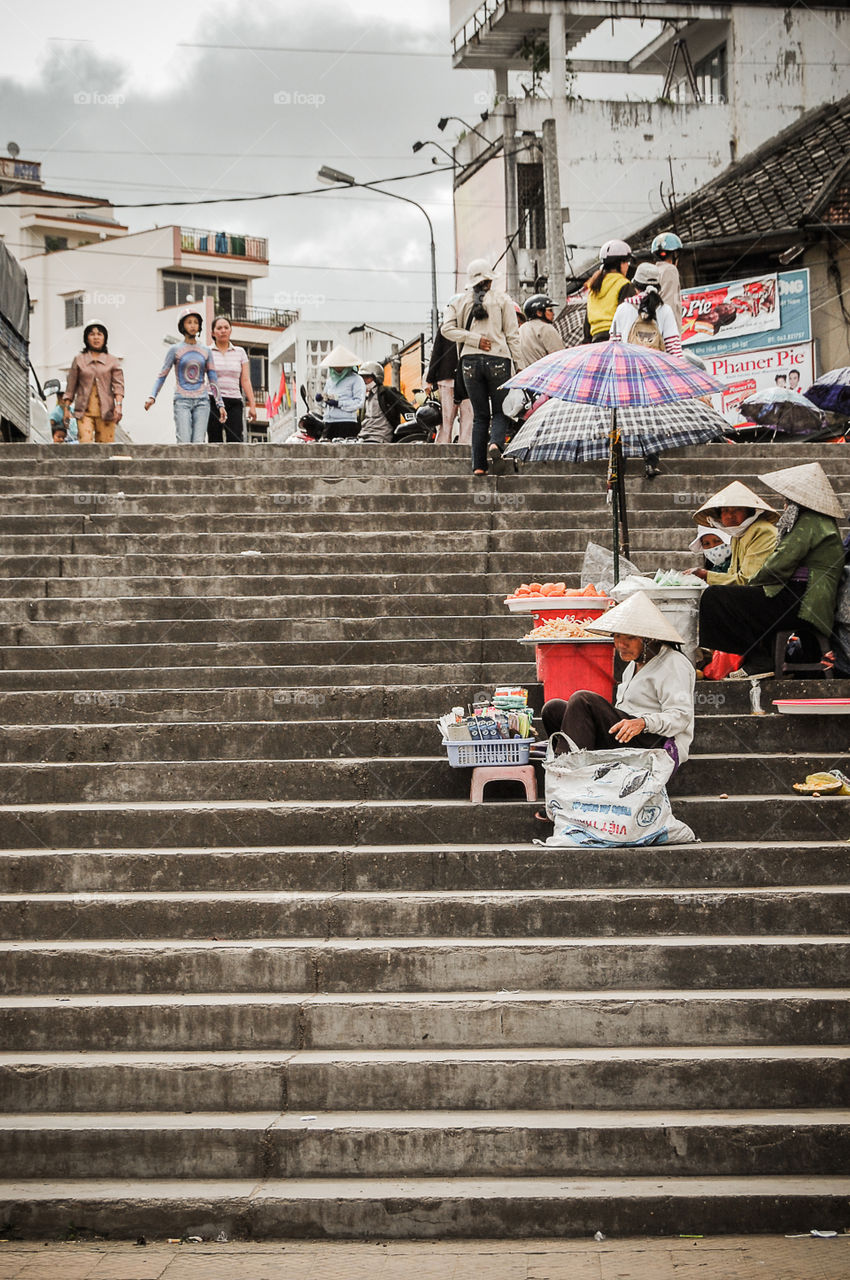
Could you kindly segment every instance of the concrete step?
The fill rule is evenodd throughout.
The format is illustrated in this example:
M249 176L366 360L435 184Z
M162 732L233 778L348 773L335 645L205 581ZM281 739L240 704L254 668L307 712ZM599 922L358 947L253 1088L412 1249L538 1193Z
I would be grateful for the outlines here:
M845 885L847 839L828 841L694 843L678 847L672 860L666 845L564 850L554 847L528 845L418 844L250 848L236 842L194 849L159 846L152 848L30 848L0 852L0 886L3 892L27 895L82 892L191 891L252 887L255 891L302 892L408 892L479 890L483 887L521 888L527 891L554 889L698 888Z
M845 988L657 991L621 989L598 991L487 993L250 994L7 996L0 1007L0 1026L6 1051L114 1051L167 1050L444 1048L693 1046L846 1045L850 1026L850 995Z
M436 843L527 845L540 838L541 825L533 819L534 804L510 800L480 805L452 799L300 802L211 800L201 798L186 802L168 801L0 805L0 849L29 849L38 844L55 849L78 845L92 849L183 846L198 848L232 844L236 835L248 846L331 844L337 846ZM847 805L840 799L729 794L729 798L675 797L675 814L704 841L801 841L838 841L847 838Z
M383 642L423 638L436 641L451 639L458 654L460 645L483 639L504 639L514 643L528 625L509 613L471 616L441 615L438 629L430 619L413 619L405 616L320 618L234 616L228 607L227 616L184 616L163 619L98 621L96 634L105 649L114 644L169 645L177 646L207 643L226 644L230 642L256 643L276 641L312 645L314 662L319 655L317 642L332 644L379 640ZM0 647L37 646L43 649L92 644L94 631L90 621L74 620L63 622L21 620L16 622L0 621ZM184 602L167 612L188 613ZM22 612L16 602L15 611Z
M187 760L175 771L174 761L89 761L49 763L0 763L0 792L6 805L160 800L187 801L202 796L207 800L318 802L330 793L336 801L426 800L433 796L460 801L470 796L470 770L449 768L444 754L411 756L323 758L323 742L305 741L303 732L288 743L287 758L243 759ZM793 783L818 770L838 768L846 772L850 767L847 755L745 754L740 748L737 754L693 755L668 786L671 797L707 798L741 786L751 795L793 796ZM489 784L485 798L490 801L523 797L522 784L513 780ZM831 808L822 815L846 824L849 815L846 798L823 796ZM539 791L542 796L546 780L542 767L538 769ZM330 727L327 732L336 757L340 750ZM262 737L254 746L263 747Z
M174 580L219 577L240 579L247 576L291 577L295 585L308 585L320 578L363 581L367 588L372 576L444 577L450 588L456 577L480 577L497 592L505 586L505 594L521 581L563 581L577 587L585 551L547 550L539 546L522 551L459 549L444 551L438 543L433 550L411 545L392 551L363 551L350 545L342 560L339 551L325 547L325 537L314 537L310 552L280 549L261 553L212 553L208 547L197 553L166 553L152 544L136 555L122 547L121 553L6 555L3 562L10 580L29 578L34 584L45 579L51 580L50 594L56 594L54 579L71 584L89 579L115 578L119 582L151 578ZM665 567L683 569L696 563L693 553L684 548L665 551Z
M824 1169L839 1173L850 1154L850 1113L843 1110L666 1111L392 1111L321 1112L307 1119L291 1112L197 1113L191 1116L152 1113L11 1115L0 1117L0 1160L24 1179L76 1177L82 1165L96 1178L254 1178L485 1177L728 1176L813 1175Z
M278 701L285 705L300 696L307 701L321 689L340 697L338 690L347 686L369 686L377 691L384 685L403 687L407 684L420 685L424 669L436 689L447 686L474 686L491 694L497 684L526 685L537 682L533 648L514 643L512 652L504 652L500 661L465 661L458 654L461 644L455 644L455 658L442 663L429 656L423 664L394 661L391 651L386 662L352 663L352 654L342 655L337 665L298 664L281 666L262 663L226 664L222 656L213 655L214 663L203 665L199 658L192 664L190 650L181 655L187 660L182 665L84 668L65 667L0 670L0 693L82 689L94 692L116 689L128 694L140 689L171 689L276 688L282 691ZM435 731L429 736L440 743Z
M735 988L745 973L750 986L835 987L842 982L850 960L850 940L830 935L797 937L737 936L733 938L702 935L688 937L534 938L393 938L393 948L367 938L188 940L176 936L153 940L33 941L0 943L5 994L100 994L165 992L342 992L540 990L571 988ZM110 932L110 911L104 912L104 933Z
M304 731L303 722L266 720L234 724L219 722L133 724L131 728L123 724L6 725L0 737L0 762L53 763L93 761L174 761L288 759ZM434 742L434 719L333 720L333 741L340 757L389 757L412 756ZM792 717L773 715L759 718L757 736L760 751L804 754L819 761L836 755L847 748L848 732L841 717ZM753 741L753 724L749 717L700 715L696 722L696 746L699 753L739 753ZM532 688L532 703L539 702L538 690ZM680 780L686 784L684 768Z
M651 934L716 936L806 934L843 936L846 932L850 887L839 885L784 887L638 889L494 890L487 889L420 892L298 892L219 889L190 892L81 893L0 894L0 938L7 940L96 939L131 937L137 940L177 938L219 940L349 938L467 938L646 937Z
M3 1110L13 1112L195 1111L213 1109L237 1112L286 1109L301 1114L323 1110L464 1109L468 1110L560 1108L567 1112L583 1108L618 1109L627 1098L630 1109L711 1109L845 1107L850 1093L850 1050L845 1046L770 1045L751 1047L698 1045L691 1047L614 1047L574 1049L547 1048L363 1050L117 1051L0 1053Z
M633 1178L583 1178L574 1182L562 1178L424 1179L332 1179L260 1181L123 1180L0 1182L0 1211L23 1237L56 1236L71 1222L105 1237L122 1238L202 1235L212 1239L221 1231L246 1238L399 1239L588 1237L600 1229L605 1236L677 1235L689 1229L700 1234L809 1233L811 1222L842 1231L850 1182L840 1176L759 1176L755 1177Z

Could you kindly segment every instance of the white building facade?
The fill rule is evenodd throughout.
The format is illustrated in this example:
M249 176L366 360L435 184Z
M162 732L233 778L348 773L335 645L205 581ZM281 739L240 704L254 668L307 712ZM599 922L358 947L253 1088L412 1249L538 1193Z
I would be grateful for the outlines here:
M169 342L179 339L177 320L190 303L205 317L203 341L209 341L212 318L220 310L233 318L233 341L247 351L260 423L257 437L265 433L265 403L269 386L269 339L295 321L298 313L252 306L252 282L268 275L268 245L265 239L228 232L170 225L133 233L116 219L113 208L101 201L43 189L40 183L14 186L0 183L0 236L27 271L31 301L30 359L40 381L66 378L74 356L82 347L82 328L92 320L102 320L109 333L109 350L121 359L125 377L124 430L138 443L173 443L175 436L172 412L173 373L149 413L142 408L161 367Z
M459 280L470 257L506 254L503 265L508 291L526 293L543 279L554 296L563 292L563 280L583 270L604 241L668 211L674 224L676 203L815 107L841 99L849 90L850 9L846 4L694 3L564 0L450 0L453 65L493 72L490 115L458 141L454 158L463 169L455 183L457 269ZM626 58L620 50L637 33L637 50ZM592 78L594 97L579 92ZM545 121L551 124L548 156Z

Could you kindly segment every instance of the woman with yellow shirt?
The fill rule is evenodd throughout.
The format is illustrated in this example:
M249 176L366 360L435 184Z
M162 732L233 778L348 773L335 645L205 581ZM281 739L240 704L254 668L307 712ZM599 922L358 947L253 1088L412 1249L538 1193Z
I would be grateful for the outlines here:
M722 572L698 568L687 571L712 586L729 585L747 585L775 549L777 542L776 522L780 514L744 484L737 481L730 484L706 501L693 517L697 525L723 529L731 538L731 559L728 569Z
M585 340L593 343L608 341L613 318L619 304L637 292L628 277L631 255L631 248L625 241L612 240L605 243L600 250L601 266L589 280L587 299L587 314L585 326Z

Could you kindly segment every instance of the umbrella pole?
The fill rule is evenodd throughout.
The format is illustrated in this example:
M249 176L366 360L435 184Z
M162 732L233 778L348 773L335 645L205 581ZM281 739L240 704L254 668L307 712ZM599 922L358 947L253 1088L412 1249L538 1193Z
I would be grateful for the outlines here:
M609 449L608 490L611 498L612 518L613 579L615 586L619 581L619 509L620 489L618 475L617 457L618 453L616 421L616 408L612 408L611 415L611 431L609 439Z
M619 516L621 528L621 549L625 558L630 558L630 541L626 500L625 479L625 459L622 453L621 439L617 435L616 448L618 456L617 479Z

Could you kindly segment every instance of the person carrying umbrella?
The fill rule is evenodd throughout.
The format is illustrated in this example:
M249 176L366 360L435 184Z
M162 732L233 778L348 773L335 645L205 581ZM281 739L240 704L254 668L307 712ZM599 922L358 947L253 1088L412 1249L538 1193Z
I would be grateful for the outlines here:
M777 536L775 526L779 513L741 482L735 480L707 500L692 518L696 524L725 532L731 540L731 557L728 568L724 570L699 567L685 571L702 579L713 586L745 585L752 579L776 548Z
M759 479L787 500L777 526L780 544L746 585L710 585L702 595L699 608L699 639L701 646L743 654L743 665L727 679L773 677L775 640L779 631L794 631L800 639L804 660L817 661L832 630L838 590L846 556L836 520L845 518L842 506L819 463L811 463L762 474Z
M577 747L595 750L620 747L667 748L677 766L687 759L694 732L694 667L681 651L682 637L645 592L638 591L587 625L585 629L612 636L618 655L627 664L612 704L599 693L579 689L568 699L549 699L542 709L542 722L547 735L562 731ZM558 742L556 752L566 749Z

